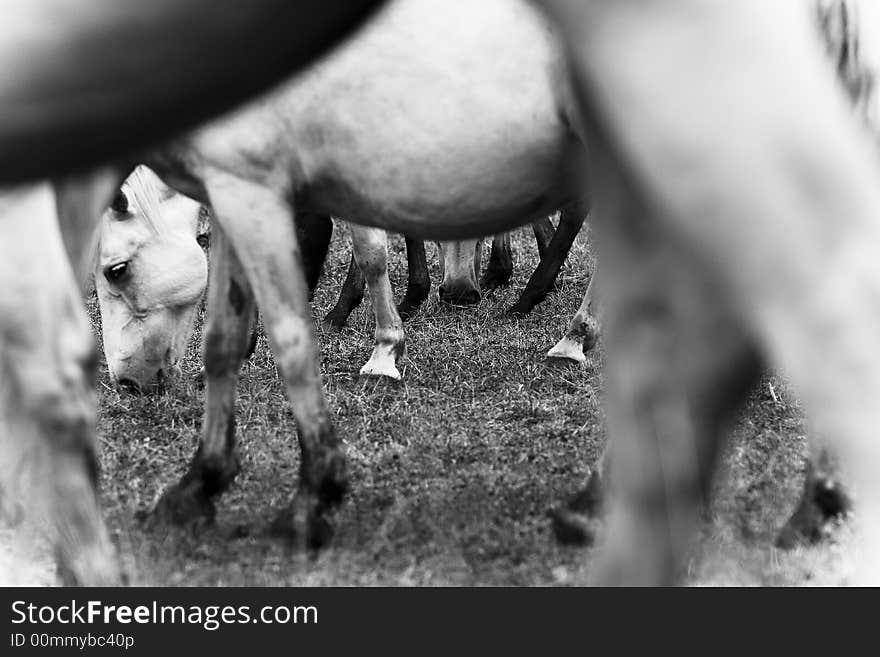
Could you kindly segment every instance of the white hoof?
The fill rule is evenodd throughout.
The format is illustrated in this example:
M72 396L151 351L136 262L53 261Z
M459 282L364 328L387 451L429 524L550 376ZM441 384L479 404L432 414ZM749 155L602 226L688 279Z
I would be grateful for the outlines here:
M547 354L547 358L555 358L568 359L579 363L583 363L587 360L583 352L582 344L565 335Z
M366 364L361 368L360 373L362 376L387 377L396 380L401 380L401 375L396 365L395 349L395 345L376 345L370 358Z

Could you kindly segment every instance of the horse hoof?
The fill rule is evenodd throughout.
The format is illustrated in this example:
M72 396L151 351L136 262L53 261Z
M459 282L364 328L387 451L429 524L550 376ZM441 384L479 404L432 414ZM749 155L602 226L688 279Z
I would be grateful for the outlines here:
M604 506L605 490L601 475L597 472L593 472L590 477L586 486L572 496L563 504L548 511L555 537L563 545L589 546L595 543L596 538L601 532L604 523L602 519Z
M369 362L363 366L359 372L361 376L374 377L385 377L397 381L401 380L402 377L397 367L393 364L382 363L376 364Z
M286 540L296 552L303 552L314 553L328 546L335 534L331 523L318 507L304 500L303 496L299 495L293 502L276 515L269 527L269 535Z
M509 286L512 273L506 271L496 272L488 269L480 281L480 286L484 293L489 293L499 288Z
M587 547L593 545L602 529L602 521L585 514L575 512L565 507L559 507L551 510L547 513L551 519L552 527L556 539L561 545Z
M417 313L421 306L421 302L414 304L405 301L397 307L397 312L402 321L407 321L413 317Z
M582 363L586 362L586 357L581 343L566 335L553 347L547 352L547 358L554 359L563 359L572 361L578 363Z
M360 375L364 376L379 377L386 377L396 381L401 380L401 375L396 365L397 358L403 353L403 343L399 344L377 344L374 349L369 360L360 370Z
M508 309L506 314L513 317L522 317L529 314L536 304L530 300L525 300L521 297L512 307Z
M799 546L812 545L819 543L830 535L836 521L846 516L852 506L852 502L840 483L831 477L817 477L808 475L800 502L792 515L777 537L775 544L782 549L792 549Z
M181 482L166 490L154 507L151 512L140 515L140 519L151 528L159 526L188 526L195 527L213 524L216 513L215 505L209 496L205 492L200 482Z
M347 323L347 317L342 318L328 314L321 323L325 331L335 333L341 332L345 327Z

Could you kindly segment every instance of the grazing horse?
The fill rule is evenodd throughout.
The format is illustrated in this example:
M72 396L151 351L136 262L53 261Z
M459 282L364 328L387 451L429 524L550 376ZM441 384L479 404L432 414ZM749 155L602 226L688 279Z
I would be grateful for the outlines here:
M136 390L145 390L161 381L185 352L191 337L196 313L208 281L207 257L198 242L200 205L164 187L146 167L138 167L123 185L102 217L95 246L92 271L100 309L104 350L110 376L115 383Z
M161 382L183 354L191 338L195 316L208 282L207 257L198 242L200 204L167 188L148 167L139 166L128 178L102 216L91 267L101 311L104 349L110 375L114 382L133 390L145 390ZM371 294L379 337L389 333L400 337L391 350L378 340L370 359L361 370L361 374L401 378L395 362L403 347L401 321L393 307L385 263L387 257L384 231L352 225L353 250L360 270L364 271ZM299 241L308 242L318 222L306 220L299 228ZM59 203L64 209L69 194L76 192L69 186L58 190ZM306 266L307 278L317 275ZM315 281L309 280L311 290Z

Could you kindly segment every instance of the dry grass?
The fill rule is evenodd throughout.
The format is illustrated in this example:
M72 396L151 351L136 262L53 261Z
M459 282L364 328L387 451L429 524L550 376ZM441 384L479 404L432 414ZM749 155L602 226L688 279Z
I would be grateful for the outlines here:
M354 490L336 519L338 529L333 546L310 562L263 533L273 514L294 492L298 461L293 419L263 336L240 379L237 418L243 470L232 489L220 501L216 526L197 533L144 531L133 518L135 511L149 507L164 488L180 476L197 444L204 396L191 382L201 363L196 342L181 365L181 377L162 394L141 397L118 393L108 387L105 367L100 388L100 422L103 498L110 524L134 583L184 585L543 585L582 583L589 567L589 550L559 547L553 540L545 514L549 507L581 484L604 444L603 422L598 402L601 356L593 353L585 366L545 364L543 355L563 331L580 300L585 283L580 274L589 257L583 234L559 280L559 289L529 317L515 320L504 315L537 261L530 234L520 231L516 235L517 268L513 284L470 310L442 307L434 296L407 326L408 354L402 363L403 383L359 379L357 372L371 348L373 320L368 304L362 304L341 334L319 334L325 389L351 464ZM775 380L776 402L765 385L755 392L728 452L726 479L720 484L692 570L692 583L791 584L834 581L847 561L840 548L831 545L780 556L771 541L793 506L802 480L805 452L803 421L781 382ZM330 260L315 301L316 316L322 316L335 300L347 264L348 246L337 230ZM394 288L401 296L406 276L401 239L394 238L391 271Z

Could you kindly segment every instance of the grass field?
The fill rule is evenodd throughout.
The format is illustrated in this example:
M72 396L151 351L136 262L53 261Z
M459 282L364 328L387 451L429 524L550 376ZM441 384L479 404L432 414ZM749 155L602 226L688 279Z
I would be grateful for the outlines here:
M505 316L538 260L529 230L515 235L516 271L512 286L467 309L444 308L435 297L438 274L433 244L429 248L434 286L431 300L406 327L408 353L401 365L403 383L360 379L357 373L371 350L373 321L368 302L361 305L342 334L319 333L325 390L351 465L353 492L336 516L337 533L331 547L311 561L264 533L274 514L295 491L298 456L293 418L263 335L240 378L237 417L242 471L233 487L219 502L216 526L198 531L143 529L134 518L136 511L150 507L162 490L181 475L197 444L202 418L203 393L192 382L201 364L197 338L181 366L181 376L161 394L138 397L111 389L104 365L99 388L103 503L132 583L166 585L573 585L584 583L590 566L590 550L556 545L545 512L581 485L603 446L601 347L583 365L546 363L543 355L564 330L583 293L589 256L584 231L559 279L557 291L524 320ZM806 453L804 421L781 379L768 377L755 391L734 433L698 549L693 553L688 584L836 584L847 577L847 532L843 530L832 543L787 553L772 548L774 536L791 512L802 484ZM331 254L314 302L315 316L320 318L335 301L348 261L348 240L337 227ZM392 282L399 298L407 281L402 239L393 238L391 265Z

